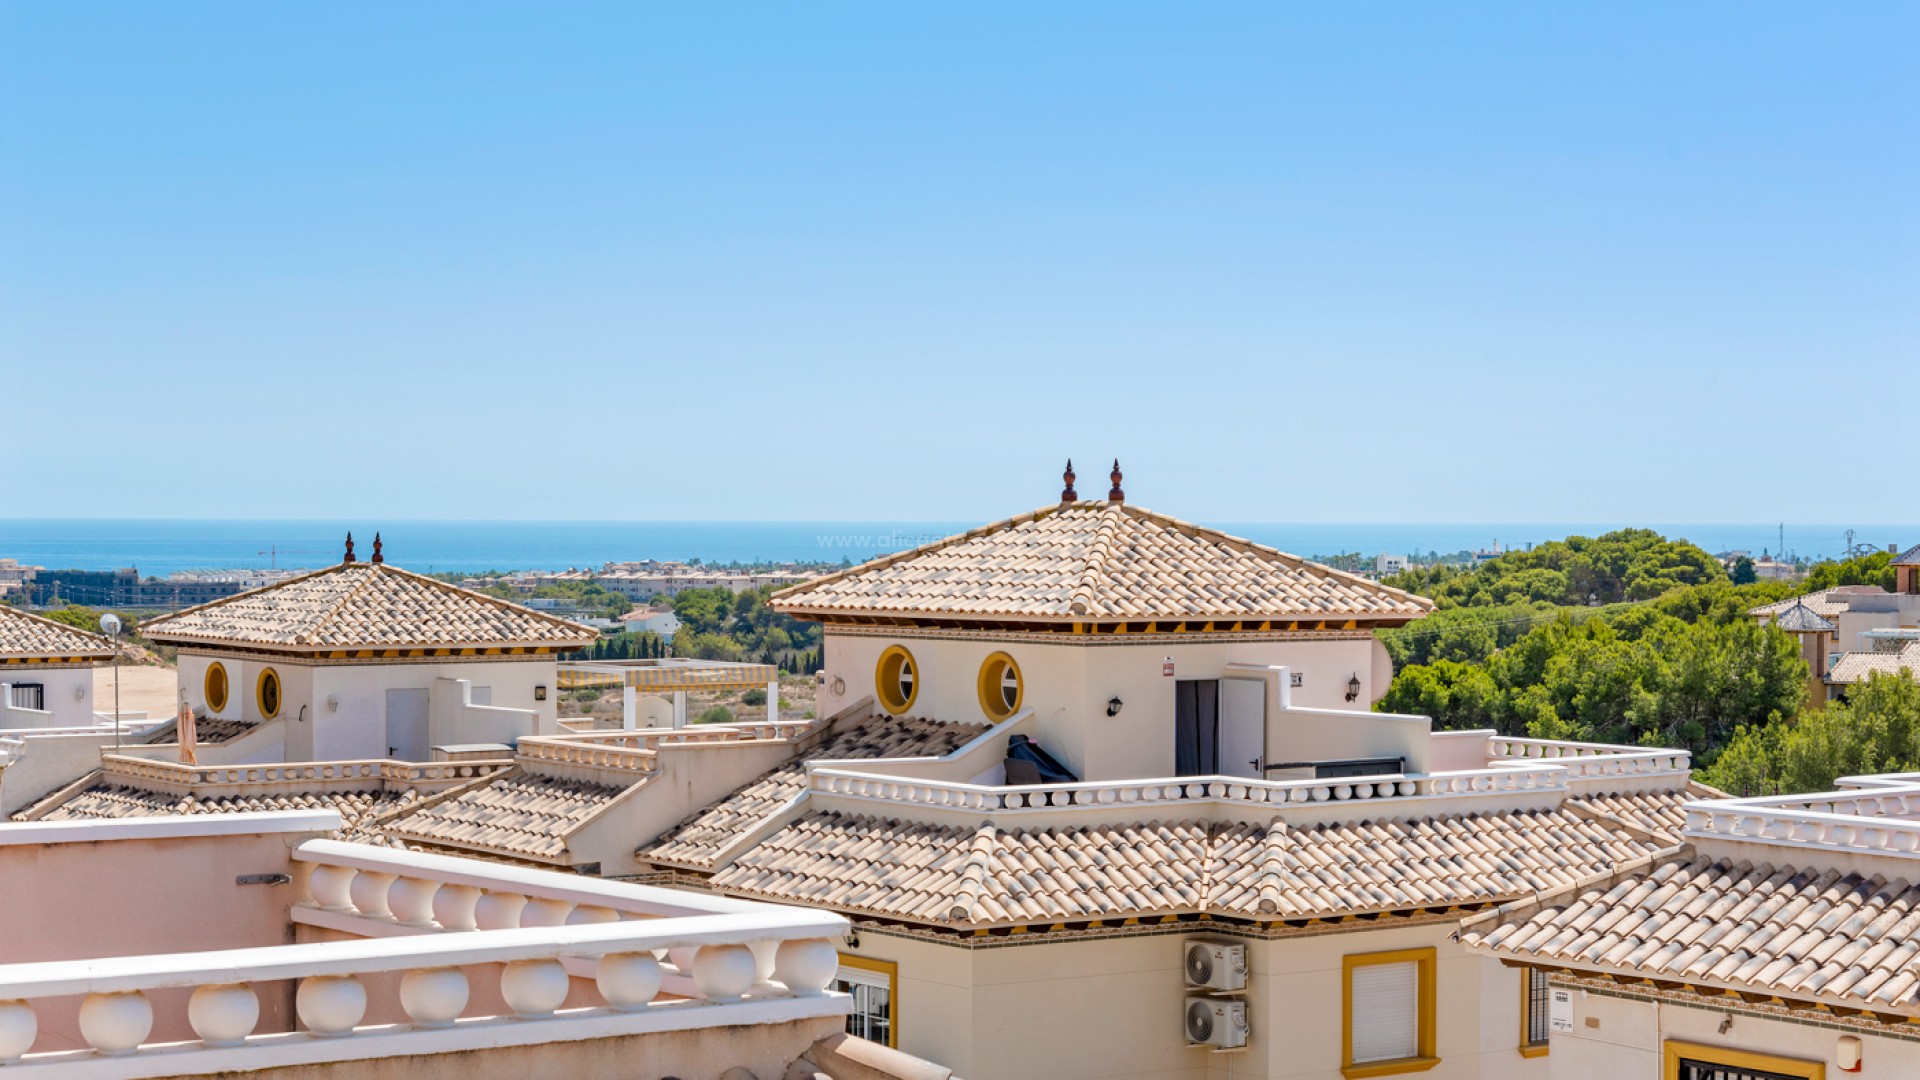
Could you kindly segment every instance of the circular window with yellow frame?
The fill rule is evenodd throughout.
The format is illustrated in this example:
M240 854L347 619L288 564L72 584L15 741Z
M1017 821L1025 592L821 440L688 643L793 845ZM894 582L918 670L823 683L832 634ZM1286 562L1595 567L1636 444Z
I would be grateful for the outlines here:
M210 664L206 671L203 684L204 698L208 709L213 712L223 711L226 706L229 690L228 676L223 664L217 661Z
M1022 676L1017 662L1006 652L994 652L984 661L979 672L977 686L979 701L984 713L995 722L1003 721L1015 715L1020 709L1024 692Z
M262 718L270 719L276 717L280 711L282 703L282 689L280 678L275 670L271 667L262 669L256 684L256 701Z
M883 709L893 715L902 715L912 708L919 690L919 674L914 657L904 646L892 645L882 652L877 663L875 679L876 695Z

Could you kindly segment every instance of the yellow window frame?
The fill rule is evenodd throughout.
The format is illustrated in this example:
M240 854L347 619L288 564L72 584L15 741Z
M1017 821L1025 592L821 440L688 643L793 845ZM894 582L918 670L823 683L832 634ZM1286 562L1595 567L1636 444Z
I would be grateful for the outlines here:
M839 966L865 971L884 976L887 984L889 1013L888 1046L897 1050L901 1021L900 994L897 963L844 953L839 953L838 958Z
M256 705L261 716L266 719L276 718L284 704L284 684L276 670L271 667L263 667L256 681ZM274 688L274 702L272 708L268 708L267 689L270 680Z
M1432 947L1346 955L1342 962L1342 1076L1352 1080L1426 1071L1438 1065L1436 1011L1437 949ZM1356 968L1413 961L1417 966L1417 1053L1412 1057L1356 1064L1353 1060L1353 974Z
M1807 1080L1826 1080L1826 1067L1823 1062L1783 1057L1762 1053L1670 1039L1665 1042L1662 1077L1666 1080L1679 1080L1681 1058L1690 1058L1704 1063L1738 1069L1750 1069L1802 1076Z
M207 668L203 677L203 696L209 711L217 713L224 710L228 701L230 690L230 679L223 664L215 660Z
M876 663L875 676L876 698L883 709L891 715L904 715L911 710L921 690L924 673L917 660L905 646L894 644L882 651ZM899 693L899 678L903 664L912 672L911 690L903 699Z
M982 710L989 719L997 723L1008 719L1017 714L1024 701L1024 677L1018 664L1011 655L1003 651L995 651L982 662L977 681L977 693ZM1010 706L1006 703L1002 689L1004 676L1008 671L1013 675L1015 686L1015 699ZM918 674L916 670L916 689L918 682Z
M1518 968L1520 976L1519 982L1520 996L1520 1019L1518 1050L1521 1055L1529 1058L1545 1056L1550 1052L1550 1042L1545 1039L1536 1042L1531 1040L1533 1001L1531 991L1531 981L1536 973L1545 978L1545 972L1531 967ZM1549 984L1546 1009L1551 1010L1551 988Z

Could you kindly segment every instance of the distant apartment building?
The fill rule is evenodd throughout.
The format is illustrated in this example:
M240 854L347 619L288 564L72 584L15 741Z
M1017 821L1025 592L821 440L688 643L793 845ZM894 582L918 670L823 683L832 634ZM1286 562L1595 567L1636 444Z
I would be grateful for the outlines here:
M44 567L22 565L18 560L11 558L0 559L0 598L15 593L25 591L28 585L34 580L37 573L43 571Z
M1408 556L1383 553L1376 556L1374 568L1376 575L1384 576L1402 573L1406 571L1409 564Z
M305 570L279 570L245 569L179 571L162 578L140 578L137 569L130 568L115 572L111 604L116 607L178 610L230 597L246 591L282 582L303 574Z
M546 586L591 582L637 602L656 597L671 598L688 589L705 588L725 588L736 594L767 586L784 587L805 582L818 576L812 572L793 570L758 572L707 568L684 563L647 560L635 562L607 562L597 571L570 568L564 571L520 571L497 580L525 597ZM474 579L463 584L475 587L493 582Z

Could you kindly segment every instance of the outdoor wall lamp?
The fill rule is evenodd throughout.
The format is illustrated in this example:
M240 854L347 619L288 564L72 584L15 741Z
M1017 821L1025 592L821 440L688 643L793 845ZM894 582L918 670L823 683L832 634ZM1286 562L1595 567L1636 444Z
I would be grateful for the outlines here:
M85 700L86 690L84 686L76 686L74 692L74 697L76 701L81 701Z
M1351 702L1356 701L1363 687L1356 672L1350 679L1347 685L1346 701Z
M339 704L338 699L336 695L328 695L325 701L326 706L329 712L336 712Z
M534 697L536 701L546 701L548 696L547 686L543 685L536 685L535 690Z
M1106 714L1109 718L1116 716L1121 712L1124 702L1116 696L1109 699L1106 706Z

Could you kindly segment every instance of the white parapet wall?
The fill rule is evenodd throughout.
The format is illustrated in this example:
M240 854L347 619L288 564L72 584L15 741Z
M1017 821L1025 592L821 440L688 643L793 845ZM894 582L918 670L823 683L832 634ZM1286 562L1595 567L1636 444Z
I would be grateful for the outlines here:
M9 1075L33 1077L151 1077L327 1066L329 1075L356 1075L351 1065L399 1057L456 1055L468 1076L524 1074L531 1046L556 1076L629 1075L638 1060L672 1061L702 1076L742 1064L771 1076L820 1037L839 1029L849 1000L829 990L848 923L839 915L314 838L296 846L285 920L322 940L203 952L142 954L0 965L0 1059ZM338 826L337 814L250 814L14 826L17 842L39 844L131 839L142 830L199 836ZM77 999L81 1049L36 1051L44 1005ZM195 1038L153 1042L155 995L186 993L186 1018ZM266 988L291 983L300 1031L283 1022L259 1031ZM648 1038L677 1034L672 1055L647 1056ZM156 946L169 940L164 919L148 926ZM619 1039L620 1053L572 1049Z

